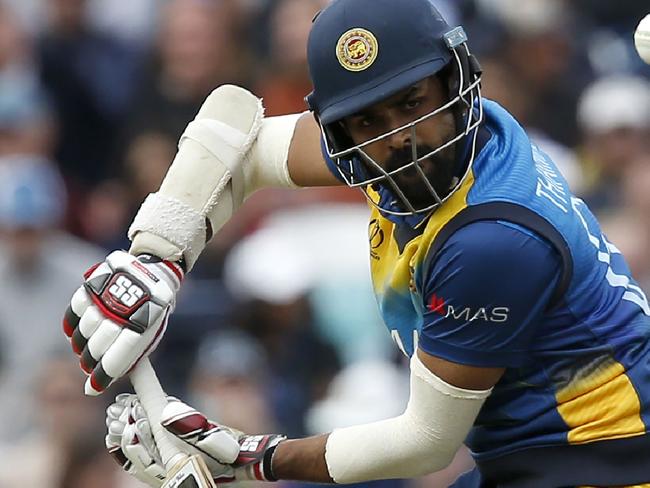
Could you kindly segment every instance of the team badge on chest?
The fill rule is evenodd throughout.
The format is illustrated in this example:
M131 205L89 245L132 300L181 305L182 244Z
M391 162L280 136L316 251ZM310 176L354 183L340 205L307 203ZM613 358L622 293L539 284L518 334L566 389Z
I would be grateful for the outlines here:
M370 67L374 62L377 57L378 51L378 45L377 40L373 34L369 31L361 28L355 28L347 31L340 37L337 43L336 53L339 62L347 71L362 71Z

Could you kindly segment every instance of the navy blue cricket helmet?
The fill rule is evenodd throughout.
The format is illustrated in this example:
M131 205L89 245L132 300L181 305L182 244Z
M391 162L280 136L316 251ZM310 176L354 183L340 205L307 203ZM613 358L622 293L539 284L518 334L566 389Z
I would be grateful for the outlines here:
M483 117L480 89L481 69L467 46L467 37L462 27L452 28L439 13L432 0L335 0L314 18L308 42L308 61L313 90L306 100L322 130L327 151L348 185L363 189L371 203L387 213L397 215L428 214L453 193L469 171L475 154L478 129ZM387 98L430 76L444 74L449 102L425 116L361 144L354 144L342 128L341 120ZM366 146L403 130L414 131L417 124L446 110L453 112L456 123L456 136L427 154L420 155L415 147L414 158L396 170L387 171L363 150ZM457 151L458 156L467 159L463 173L453 179L448 190L441 194L428 181L424 186L431 194L426 204L415 204L395 179L397 173L416 168L424 180L426 175L420 168L421 162L455 144L464 147ZM376 192L368 193L379 188L390 193L390 198L378 198Z

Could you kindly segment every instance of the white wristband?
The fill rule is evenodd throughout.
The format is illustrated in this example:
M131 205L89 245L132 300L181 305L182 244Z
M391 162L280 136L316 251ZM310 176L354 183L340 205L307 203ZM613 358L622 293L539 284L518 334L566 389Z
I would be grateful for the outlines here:
M259 189L272 187L285 188L295 188L299 187L291 180L288 168L288 155L291 141L292 141L297 122L303 114L299 113L287 115L265 118L256 140L249 153L248 163L244 165L244 171L246 178L246 197Z

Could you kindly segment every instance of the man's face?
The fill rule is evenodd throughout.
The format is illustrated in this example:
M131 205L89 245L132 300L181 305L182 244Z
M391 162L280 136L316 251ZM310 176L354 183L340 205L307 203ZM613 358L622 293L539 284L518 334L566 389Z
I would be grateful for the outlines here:
M438 109L449 101L446 92L439 78L429 77L394 95L343 120L344 125L355 146L405 125ZM364 147L365 152L385 170L390 172L409 164L413 161L412 147L415 142L418 159L454 138L456 134L455 122L452 112L448 110L415 125L415 141L414 141L411 127ZM452 181L456 158L455 144L420 162L420 167L433 187L441 198L447 195ZM395 174L393 178L405 195L415 207L423 208L437 202L416 167L412 166ZM370 169L372 176L379 175L378 171Z

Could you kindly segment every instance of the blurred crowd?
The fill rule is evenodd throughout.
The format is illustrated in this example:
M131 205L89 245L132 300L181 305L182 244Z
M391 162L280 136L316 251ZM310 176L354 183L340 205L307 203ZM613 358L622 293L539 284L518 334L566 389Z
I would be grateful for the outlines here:
M305 110L304 97L310 90L305 48L312 18L326 0L0 0L0 375L0 488L125 488L139 485L122 474L103 451L103 411L112 396L130 387L122 382L100 398L83 398L83 379L61 331L60 318L85 269L115 248L127 248L126 230L143 197L156 190L173 158L179 136L208 93L220 83L237 83L264 97L268 116ZM168 392L181 397L218 421L251 432L283 432L295 437L400 414L408 396L407 372L379 318L369 284L365 204L361 196L348 188L292 191L265 190L252 197L229 225L213 239L183 288L165 338L152 359ZM631 34L649 6L637 0L438 0L438 5L452 24L464 24L484 69L484 94L506 106L529 131L534 140L555 159L574 190L600 216L607 237L622 250L642 287L650 285L650 72L634 52ZM386 487L440 487L469 465L467 454L462 452L447 472L418 480L374 483Z

